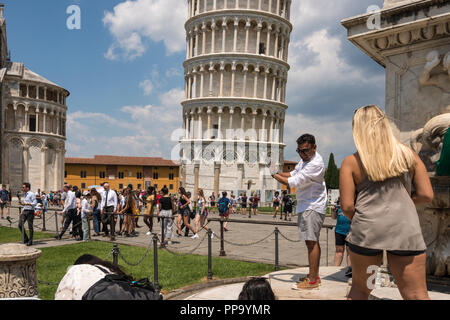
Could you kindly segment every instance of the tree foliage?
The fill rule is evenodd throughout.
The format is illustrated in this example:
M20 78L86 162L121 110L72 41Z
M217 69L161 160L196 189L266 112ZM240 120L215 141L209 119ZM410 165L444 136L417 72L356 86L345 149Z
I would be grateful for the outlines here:
M328 165L327 169L325 173L325 177L324 177L327 189L339 189L339 170L335 163L334 157L334 153L331 153L329 158Z

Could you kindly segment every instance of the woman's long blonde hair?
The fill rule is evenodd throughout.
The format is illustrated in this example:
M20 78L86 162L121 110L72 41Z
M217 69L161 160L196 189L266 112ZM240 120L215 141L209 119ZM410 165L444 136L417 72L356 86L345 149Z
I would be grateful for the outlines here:
M412 150L397 140L393 133L388 120L384 112L377 105L369 105L356 110L353 119L353 134L354 142L366 173L370 181L383 181L390 178L399 176L404 173L412 170L416 164L416 159Z

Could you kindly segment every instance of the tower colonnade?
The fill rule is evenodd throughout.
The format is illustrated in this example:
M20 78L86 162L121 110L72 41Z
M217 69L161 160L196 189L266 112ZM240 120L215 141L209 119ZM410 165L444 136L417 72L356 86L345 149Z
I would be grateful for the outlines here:
M290 0L189 0L189 19L185 22L186 36L186 60L183 65L185 70L185 99L182 103L183 125L183 134L180 140L181 174L181 182L196 198L199 185L203 188L207 197L212 191L217 195L224 190L237 193L254 191L260 194L264 205L272 191L280 189L279 184L271 178L267 168L267 159L283 164L283 135L286 109L286 89L289 67L287 60L292 25L289 20Z

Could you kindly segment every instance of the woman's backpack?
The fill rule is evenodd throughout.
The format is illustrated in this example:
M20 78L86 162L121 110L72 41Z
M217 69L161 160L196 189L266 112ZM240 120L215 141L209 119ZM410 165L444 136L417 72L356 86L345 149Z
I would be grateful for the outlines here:
M97 282L88 289L83 296L81 300L163 300L162 294L157 293L151 282L147 278L137 281L133 281L131 282L124 277L116 274L107 274L105 277Z

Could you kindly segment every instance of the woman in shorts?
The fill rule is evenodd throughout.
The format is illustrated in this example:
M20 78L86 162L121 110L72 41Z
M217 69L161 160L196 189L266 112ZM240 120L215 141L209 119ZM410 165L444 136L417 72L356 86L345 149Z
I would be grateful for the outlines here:
M189 206L191 202L190 198L188 197L187 193L183 187L179 187L180 201L180 205L179 209L182 214L183 220L185 227L192 231L194 234L191 238L195 239L199 237L197 233L192 227L189 223L190 214L190 210ZM178 227L177 234L181 236L181 223Z
M280 200L279 193L280 192L276 191L274 196L273 199L274 214L273 218L275 219L277 215L280 205ZM282 212L280 212L280 219L282 219Z
M241 214L245 215L246 214L247 206L247 197L245 192L241 198Z
M366 272L370 266L380 266L383 259L383 251L386 250L389 268L404 299L425 300L429 299L426 281L426 247L416 208L416 204L432 202L434 195L426 167L418 155L410 148L399 141L393 133L390 121L378 106L370 105L356 110L353 117L352 126L353 136L357 152L344 159L340 171L340 186L341 208L347 218L351 220L351 228L346 240L349 248L352 268L352 285L347 299L367 300L374 286L369 277L373 274Z

